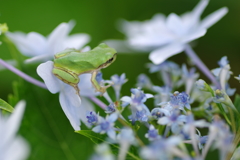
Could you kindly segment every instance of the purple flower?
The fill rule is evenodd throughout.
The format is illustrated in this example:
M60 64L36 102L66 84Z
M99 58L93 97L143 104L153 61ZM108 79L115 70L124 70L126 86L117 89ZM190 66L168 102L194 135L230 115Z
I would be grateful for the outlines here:
M99 117L99 122L97 126L96 126L92 129L94 132L102 134L107 133L107 134L110 138L115 139L116 137L116 135L114 127L114 123L117 119L118 118L118 114L111 114L110 116L105 119L104 119L101 117Z
M114 88L116 96L117 101L118 100L120 96L120 93L122 85L127 82L127 81L125 73L124 72L121 76L115 75L111 76L111 80L113 83L112 87Z
M87 121L90 125L96 125L98 122L98 115L93 111L89 112L87 112L87 117L86 115Z
M149 139L151 141L156 140L160 138L160 135L158 134L158 130L153 127L155 126L151 125L150 126L148 131L149 132L145 134L145 137Z

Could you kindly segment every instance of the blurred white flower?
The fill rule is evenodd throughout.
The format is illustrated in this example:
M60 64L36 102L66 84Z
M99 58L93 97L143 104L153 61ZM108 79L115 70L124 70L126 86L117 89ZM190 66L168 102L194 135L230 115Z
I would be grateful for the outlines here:
M81 97L81 98L76 94L76 90L71 86L63 82L56 77L55 76L52 72L53 67L53 63L52 61L48 61L44 63L43 63L38 66L37 71L38 75L43 79L49 91L54 94L55 93L60 92L59 99L62 108L65 114L69 120L74 130L80 130L80 120L81 120L88 126L90 125L87 123L86 112L90 110L90 111L94 111L93 105L86 99L88 98ZM91 74L83 74L79 76L80 80L78 86L80 89L80 95L82 96L89 97L93 96L97 94L92 86L91 79Z
M0 159L3 160L22 160L26 159L29 153L29 147L26 142L22 137L16 136L16 134L18 130L21 123L21 121L25 106L25 101L20 101L16 106L12 114L8 117L6 117L0 114L0 135L1 139L0 148Z
M183 51L185 48L185 44L205 35L206 30L222 18L229 10L225 7L224 7L214 12L206 17L202 20L200 20L200 16L210 0L201 0L197 6L192 11L179 16L174 13L172 13L167 17L161 14L154 15L152 19L141 22L136 21L132 22L124 21L123 22L122 32L126 34L127 40L118 44L119 41L110 40L105 42L112 47L114 46L118 50L119 46L126 45L127 43L127 47L139 51L151 51L149 58L155 64L160 64L168 58Z
M55 28L49 36L45 37L42 35L36 32L31 32L27 34L20 32L16 32L12 33L7 31L6 35L16 46L20 52L24 55L32 58L26 60L25 62L29 63L36 62L45 62L45 61L53 59L54 54L67 48L72 48L81 49L85 44L89 42L90 38L89 35L85 34L75 34L70 36L68 35L71 31L75 24L72 20L68 23L62 23Z

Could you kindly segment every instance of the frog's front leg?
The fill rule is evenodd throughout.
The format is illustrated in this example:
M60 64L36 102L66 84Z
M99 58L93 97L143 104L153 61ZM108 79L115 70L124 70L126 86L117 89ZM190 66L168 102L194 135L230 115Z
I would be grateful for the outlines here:
M96 78L96 74L97 76L98 71L94 71L93 70L91 79L93 86L94 84L95 89L103 94L105 93L107 88L111 86L112 85L104 86L99 86L101 85L97 82Z
M80 92L80 91L78 87L78 84L80 80L77 74L74 73L68 70L67 70L60 68L53 68L53 71L52 71L55 76L62 81L67 84L71 85L76 90L76 94L78 94L80 98Z

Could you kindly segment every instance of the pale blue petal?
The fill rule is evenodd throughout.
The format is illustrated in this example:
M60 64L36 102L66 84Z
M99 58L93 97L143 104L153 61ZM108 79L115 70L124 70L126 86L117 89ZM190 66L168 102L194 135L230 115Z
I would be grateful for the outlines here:
M80 49L90 41L90 36L87 34L76 34L72 35L68 37L64 40L64 48L71 48Z
M167 143L170 145L176 145L182 142L181 138L176 136L172 136L167 139Z
M151 52L149 58L154 64L159 64L163 62L168 58L183 51L184 49L184 45L180 43L174 43L170 44L164 47L162 47Z
M37 68L37 72L39 76L43 79L48 89L51 93L56 93L60 91L60 88L63 82L61 82L58 78L54 76L52 72L53 66L53 62L51 61L47 61L47 62L40 64Z
M63 40L63 38L67 38L66 37L69 33L70 32L69 27L70 27L68 23L62 23L58 25L52 32L48 37L48 42L49 46L53 46L57 44L58 44L59 41Z
M178 125L180 124L174 123L171 125L171 131L175 134L179 134L181 130L180 126Z
M100 94L97 92L95 92L95 87L94 89L93 85L91 81L91 78L92 74L90 74L86 73L88 74L83 74L79 76L80 81L78 85L78 86L80 90L80 95L83 96L95 96Z
M81 120L82 121L84 122L86 126L90 127L89 123L87 121L86 115L87 111L94 111L95 109L94 110L94 105L86 98L82 97L81 100L81 104L79 108L79 112L78 113Z
M220 9L219 9L206 17L203 19L199 27L200 28L205 28L207 29L213 25L217 22L228 12L228 8L224 7Z
M155 97L151 94L146 94L144 95L148 98L150 98Z
M91 130L97 133L101 132L101 126L97 125L99 126L96 126Z
M127 41L119 40L105 40L104 43L105 43L109 46L115 49L115 51L116 49L118 53L140 53L138 52L133 51L129 45Z
M53 59L53 55L49 54L45 54L41 55L35 56L31 58L25 60L24 63L28 64L32 63L45 62L49 60L52 60Z
M195 18L198 22L199 21L202 13L208 4L209 2L209 0L200 0L200 1L194 9L191 14L192 15L192 19L195 20Z
M162 125L166 125L170 122L168 117L161 117L158 121L157 123Z
M43 54L46 54L47 50L46 51L47 45L47 41L45 37L40 34L35 32L31 32L27 34L25 34L21 32L14 32L16 33L7 32L6 35L17 47L20 52L25 55L31 57Z
M115 122L116 121L118 117L118 113L114 113L112 114L108 117L108 121L111 122Z
M205 35L206 33L206 29L203 29L196 31L188 35L184 36L183 40L182 38L182 43L187 43L196 39Z
M121 101L129 103L133 102L132 101L131 97L127 96L125 96L121 98Z
M109 129L107 132L108 136L112 139L116 139L116 133L113 129Z
M25 101L21 101L17 103L16 107L15 107L13 112L10 116L6 121L6 123L3 123L3 128L4 129L2 131L2 126L0 126L1 128L0 132L1 140L1 145L6 146L14 137L18 130L21 123L21 121L25 107L26 103ZM4 130L5 133L3 133L3 131Z
M80 97L76 94L76 92L74 88L70 86L67 86L67 83L65 87L61 89L59 99L61 106L65 114L69 120L71 124L75 131L80 130L80 117L79 113L79 111L80 113L82 108L80 107L81 103Z
M173 33L178 35L179 36L183 35L185 32L185 26L184 28L183 23L180 17L174 13L172 13L167 17L166 22L167 27L173 32Z
M221 87L224 91L226 87L225 88L226 84L226 83L228 79L230 72L231 74L230 69L230 65L229 64L221 68L220 75L219 73L219 78L221 86Z
M3 160L23 160L27 159L28 156L30 152L30 148L26 141L23 138L19 137L14 137L14 138L11 142L7 144L7 148L6 146L3 151L1 148L1 152L0 159Z

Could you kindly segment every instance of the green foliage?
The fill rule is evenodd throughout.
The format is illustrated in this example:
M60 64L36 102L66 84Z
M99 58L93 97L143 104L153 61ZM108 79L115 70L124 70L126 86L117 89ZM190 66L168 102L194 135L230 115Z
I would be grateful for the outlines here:
M21 83L15 82L13 85L14 94L9 96L9 100L10 104L15 105L15 103L23 99L25 100L27 104L23 118L20 130L20 135L25 138L29 145L31 150L28 160L43 159L66 159L70 160L81 159L87 159L92 152L93 147L89 140L82 137L75 133L68 120L62 110L58 98L58 94L54 95L47 90L42 89L35 86L27 82L21 81Z
M236 94L234 102L234 105L240 114L240 95L238 94Z
M10 112L12 112L14 110L13 107L6 102L0 98L0 109Z
M88 130L79 130L81 131L76 131L76 133L78 133L90 139L93 143L97 144L104 143L102 142L110 144L111 148L111 149L116 156L116 148L118 151L120 147L116 144L109 143L109 142L105 140L107 136L105 135L101 135L92 131ZM137 155L136 150L134 147L131 147L127 154L127 158L125 159L131 159L140 160L140 158L135 155Z

